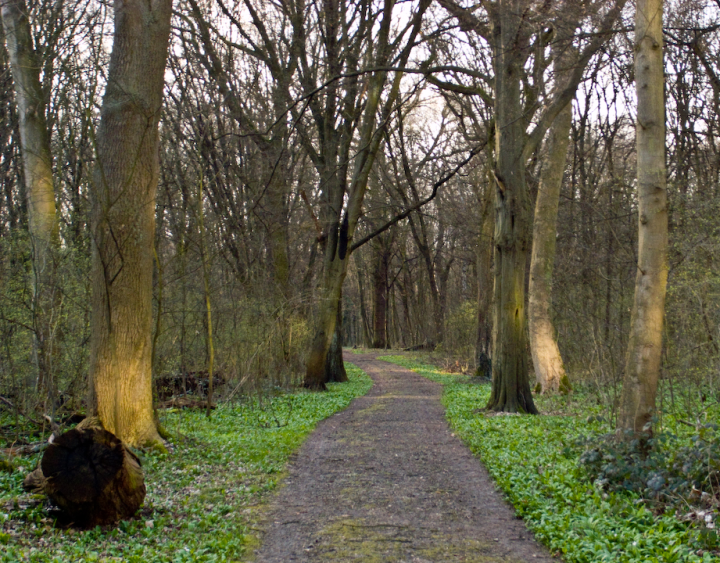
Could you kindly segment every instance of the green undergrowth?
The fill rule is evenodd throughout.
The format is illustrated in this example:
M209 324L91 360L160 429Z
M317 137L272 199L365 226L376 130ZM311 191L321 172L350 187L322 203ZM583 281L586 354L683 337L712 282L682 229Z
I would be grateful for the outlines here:
M679 520L674 510L659 513L632 491L607 491L596 485L580 462L584 449L583 437L599 435L610 431L608 423L585 403L568 399L536 397L539 409L554 415L496 415L482 411L489 398L490 384L472 384L472 377L442 373L438 368L408 357L389 356L380 358L403 366L444 385L443 403L452 428L482 461L492 476L538 539L568 563L664 563L720 561L720 555L702 541L704 530Z
M113 526L84 531L55 529L47 507L39 497L24 494L20 486L25 473L37 463L39 456L14 462L25 466L9 474L0 472L0 561L66 562L217 562L242 560L257 545L264 506L283 474L289 458L319 421L346 407L352 399L367 393L372 380L354 366L346 365L350 383L330 385L327 393L297 392L246 402L238 406L220 406L209 421L201 411L167 412L161 421L174 437L170 452L166 454L149 453L143 456L148 493L140 513L135 519Z

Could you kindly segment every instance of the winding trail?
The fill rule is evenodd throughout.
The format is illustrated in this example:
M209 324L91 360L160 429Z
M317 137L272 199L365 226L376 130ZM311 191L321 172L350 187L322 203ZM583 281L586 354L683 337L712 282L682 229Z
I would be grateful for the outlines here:
M377 360L374 354L358 355L346 354L346 360L364 370L375 382L367 395L356 399L345 411L338 413L319 424L292 461L287 479L271 505L267 530L262 545L255 554L257 563L356 561L364 563L444 563L549 562L556 561L538 544L499 493L482 465L449 429L440 400L442 387L404 368Z

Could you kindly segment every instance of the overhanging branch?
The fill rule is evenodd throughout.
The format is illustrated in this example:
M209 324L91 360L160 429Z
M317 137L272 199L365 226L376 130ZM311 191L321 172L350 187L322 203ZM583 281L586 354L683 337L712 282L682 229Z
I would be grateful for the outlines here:
M471 150L466 157L444 176L439 180L433 184L432 190L429 196L413 205L358 241L352 244L349 248L349 253L351 253L405 218L415 211L432 201L437 195L439 189L451 179L476 155L484 149L487 144L487 141Z

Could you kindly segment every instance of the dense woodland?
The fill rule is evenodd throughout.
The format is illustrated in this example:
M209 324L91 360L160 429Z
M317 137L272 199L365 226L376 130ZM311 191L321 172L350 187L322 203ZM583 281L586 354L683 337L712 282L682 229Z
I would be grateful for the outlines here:
M344 363L356 348L423 353L390 358L446 386L443 399L451 426L483 463L539 539L568 561L713 561L720 555L720 534L715 530L720 494L720 263L720 0L478 0L155 0L108 3L95 0L0 0L0 470L0 543L8 545L8 560L30 559L51 545L79 561L97 547L131 561L165 560L184 548L189 562L234 559L248 552L259 518L253 509L273 489L291 454L316 424L370 389L370 378ZM64 452L98 446L114 465L99 502L80 472L64 471ZM137 545L108 528L74 538L53 530L38 500L18 492L26 470L25 490L44 492L80 528L134 517L117 528Z
M105 393L138 393L149 406L181 393L224 400L304 384L314 389L344 377L339 347L430 348L450 365L496 379L512 371L521 397L495 407L534 412L529 392L538 370L524 324L528 285L533 314L533 276L552 280L541 300L567 376L538 380L538 392L587 386L616 417L626 363L638 259L638 190L636 157L635 6L622 2L482 2L478 4L352 0L204 1L152 2L155 30L132 2L113 6L93 0L3 1L4 48L0 53L0 184L0 392L3 410L16 416L60 418L92 404L102 414ZM663 23L669 244L659 401L669 398L692 416L718 397L720 302L716 250L720 224L720 3L708 0L667 0ZM506 332L500 313L516 297L522 323ZM131 442L154 441L155 430L133 429L122 438ZM500 250L510 216L514 231L510 258ZM531 256L543 246L549 270L532 270ZM539 199L555 177L558 193L547 204ZM41 207L32 182L45 183L45 209ZM124 343L107 344L120 329L129 335ZM541 238L536 226L548 223L552 237ZM152 301L142 293L152 277ZM164 71L164 33L170 34Z

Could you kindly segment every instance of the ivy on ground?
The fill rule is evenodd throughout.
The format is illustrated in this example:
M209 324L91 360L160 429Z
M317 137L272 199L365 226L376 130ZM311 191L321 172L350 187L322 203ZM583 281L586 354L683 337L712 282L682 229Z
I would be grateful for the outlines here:
M50 512L41 497L23 494L20 486L25 472L37 463L39 456L24 461L25 467L10 474L0 472L0 562L29 561L41 563L92 562L160 563L239 561L257 544L264 505L281 477L289 458L319 421L346 407L353 398L365 394L371 386L371 379L354 366L346 365L350 383L330 384L328 393L283 393L235 406L221 406L207 419L203 411L170 412L161 421L175 438L168 454L146 454L143 459L148 491L144 506L137 518L112 526L83 531L55 529Z

